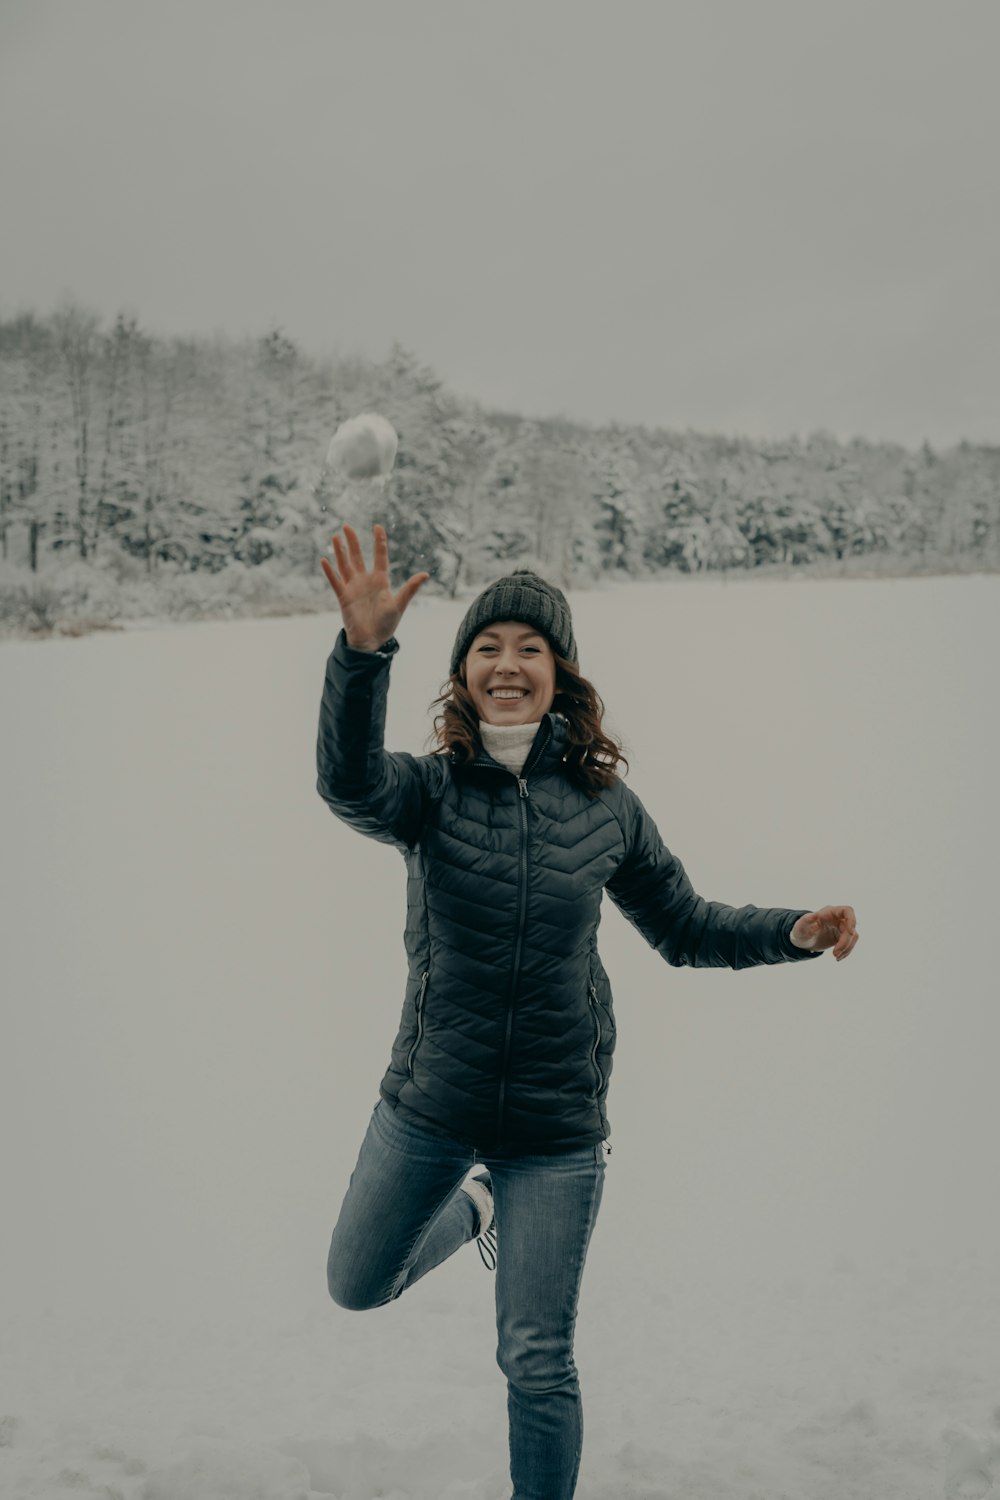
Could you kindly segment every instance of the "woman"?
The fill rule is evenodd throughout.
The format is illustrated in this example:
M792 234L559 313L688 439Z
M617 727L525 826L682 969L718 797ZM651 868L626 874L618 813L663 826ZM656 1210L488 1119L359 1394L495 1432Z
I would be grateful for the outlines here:
M417 573L392 593L386 532L376 525L371 571L352 528L332 539L337 566L321 563L341 609L343 627L328 662L318 737L318 791L336 815L361 832L397 847L408 863L406 946L410 970L399 1031L331 1242L327 1274L331 1296L346 1309L385 1305L472 1238L496 1251L497 1361L507 1378L512 1500L568 1500L574 1494L582 1448L582 1410L572 1340L583 1267L601 1199L609 1125L604 1111L616 1037L610 986L595 945L603 891L671 965L746 967L815 957L827 947L844 959L858 942L853 909L842 905L814 912L722 906L696 896L679 860L664 847L651 817L616 772L621 753L600 727L603 704L579 670L569 607L563 593L526 569L497 580L472 603L458 630L437 729L439 752L421 758L382 749L387 690L398 622L428 575Z

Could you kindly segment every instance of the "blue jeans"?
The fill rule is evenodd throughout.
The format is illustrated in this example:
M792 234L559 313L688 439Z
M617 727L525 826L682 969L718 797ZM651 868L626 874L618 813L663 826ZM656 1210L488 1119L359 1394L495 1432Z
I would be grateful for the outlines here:
M600 1143L561 1153L538 1155L488 1155L462 1141L423 1130L397 1118L391 1106L380 1099L375 1106L333 1235L328 1260L329 1293L342 1308L360 1310L385 1305L477 1235L476 1208L458 1186L475 1164L488 1168L492 1183L497 1244L496 1299L498 1342L496 1360L507 1379L512 1500L572 1500L582 1453L583 1419L573 1340L582 1272L603 1189L604 1151Z

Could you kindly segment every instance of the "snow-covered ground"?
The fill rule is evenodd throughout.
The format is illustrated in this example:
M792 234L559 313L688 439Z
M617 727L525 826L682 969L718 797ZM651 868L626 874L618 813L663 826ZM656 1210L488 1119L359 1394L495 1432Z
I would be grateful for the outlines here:
M734 972L670 970L607 904L601 948L615 988L619 1043L610 1101L613 1155L584 1283L576 1344L587 1417L579 1500L967 1500L1000 1492L1000 1026L997 907L1000 580L996 576L889 581L644 584L572 596L583 670L597 683L633 763L629 779L705 896L738 904L855 905L862 940L850 960ZM0 791L2 1266L0 1281L0 1494L12 1500L91 1495L113 1500L500 1500L507 1495L505 1385L494 1360L493 1281L470 1246L388 1308L359 1315L338 1310L325 1295L325 1250L395 1033L402 993L403 861L338 824L314 792L314 735L324 663L339 623L333 596L329 616L143 628L73 640L0 644L3 773ZM420 599L403 621L390 701L389 744L420 752L463 604Z

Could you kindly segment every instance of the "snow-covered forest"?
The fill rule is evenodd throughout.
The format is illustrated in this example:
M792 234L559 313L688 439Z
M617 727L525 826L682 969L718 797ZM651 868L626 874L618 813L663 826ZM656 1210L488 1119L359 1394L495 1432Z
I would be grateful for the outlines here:
M0 630L11 633L84 630L126 619L280 613L326 606L317 566L332 531L348 520L365 527L375 514L388 526L400 574L426 567L441 593L451 598L518 563L534 564L567 587L676 574L803 570L850 575L990 571L1000 567L1000 447L962 443L943 452L864 440L841 442L825 431L772 443L723 434L533 418L492 410L445 389L433 370L398 343L381 362L358 356L319 360L276 328L250 339L159 337L124 313L109 324L80 304L66 304L45 317L27 311L0 323ZM384 495L335 485L321 467L326 442L342 419L368 409L384 413L400 435L396 471Z

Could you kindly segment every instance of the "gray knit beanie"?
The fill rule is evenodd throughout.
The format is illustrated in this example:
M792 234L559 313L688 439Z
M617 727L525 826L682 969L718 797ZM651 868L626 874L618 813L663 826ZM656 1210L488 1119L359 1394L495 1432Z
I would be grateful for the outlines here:
M521 568L493 582L473 602L459 627L452 654L450 670L455 673L476 635L490 624L507 620L517 620L533 626L546 636L557 653L572 663L577 663L577 651L569 606L563 593L529 568Z

